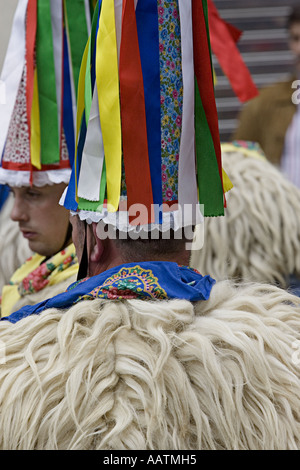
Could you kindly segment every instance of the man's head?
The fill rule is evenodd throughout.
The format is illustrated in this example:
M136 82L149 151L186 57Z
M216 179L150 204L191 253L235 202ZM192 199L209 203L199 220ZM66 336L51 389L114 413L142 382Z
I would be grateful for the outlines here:
M77 254L79 260L83 260L86 255L87 272L88 276L96 275L106 270L124 263L150 261L169 261L176 262L183 265L188 265L189 261L189 250L187 250L187 242L190 242L193 234L193 227L187 227L183 230L176 232L172 230L167 233L160 232L156 232L155 237L153 233L148 233L146 237L137 237L126 233L121 233L113 228L112 226L108 226L101 222L88 224L80 220L78 216L71 214L70 219L73 228L72 235ZM84 251L86 247L86 254Z
M300 7L295 7L290 14L287 21L287 28L289 35L289 46L295 58L295 62L296 68L298 73L300 73Z
M88 89L92 101L82 100L82 106L77 108L78 136L73 173L62 204L86 222L86 244L77 245L76 238L80 239L85 231L83 227L76 233L83 223L71 217L75 242L79 259L86 245L89 273L110 268L112 260L121 262L165 260L188 264L188 254L185 250L186 239L177 239L172 231L199 224L205 216L224 215L224 192L219 133L213 82L206 2L183 2L154 1L150 2L130 2L122 2L103 3L95 14L93 23L91 64L87 65L88 47L82 61L81 72L82 80L78 89L79 96L83 98ZM106 227L114 226L116 237L99 235L100 222ZM148 233L148 238L134 240L130 235L142 231ZM129 236L124 240L117 236L118 229ZM153 229L160 231L159 239L152 239ZM90 94L91 83L94 88ZM99 67L102 62L106 67Z
M66 185L64 183L48 185L42 187L34 186L10 187L14 197L14 203L11 215L12 220L19 223L20 230L25 238L27 239L31 250L41 255L48 257L56 253L65 247L71 240L69 226L69 215L67 210L63 207L59 205L59 200Z

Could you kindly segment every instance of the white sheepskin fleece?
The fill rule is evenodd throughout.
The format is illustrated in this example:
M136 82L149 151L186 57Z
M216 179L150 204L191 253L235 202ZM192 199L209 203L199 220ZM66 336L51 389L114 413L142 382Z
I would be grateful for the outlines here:
M201 226L197 229L196 238L197 247L203 245L201 249L193 250L191 254L191 266L198 269L202 274L209 274L217 280L233 279L276 283L282 287L286 287L286 282L289 275L293 273L300 278L300 190L287 180L279 170L266 160L245 156L242 151L231 152L223 151L222 156L224 168L234 186L227 194L227 206L224 217L206 218L204 222L204 233Z
M274 286L259 284L242 284L235 286L227 280L214 285L210 300L194 304L183 300L146 302L139 300L115 301L98 299L79 302L66 312L50 309L37 316L28 317L15 324L0 321L0 337L2 348L2 364L0 368L0 449L99 449L103 450L118 449L194 450L199 449L300 449L300 299Z

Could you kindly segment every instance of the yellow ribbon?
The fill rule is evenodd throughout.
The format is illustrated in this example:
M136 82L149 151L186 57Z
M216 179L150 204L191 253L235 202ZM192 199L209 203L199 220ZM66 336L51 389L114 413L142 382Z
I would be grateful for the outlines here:
M33 166L40 170L41 168L41 143L40 120L39 101L38 90L37 69L35 69L34 74L34 85L32 106L31 123L31 131L30 129L31 135L30 144L31 162Z
M88 54L90 43L90 38L89 36L84 52L80 69L78 85L77 102L76 130L76 144L75 167L75 188L76 200L78 203L78 187L77 183L78 179L77 156L77 151L78 139L80 127L85 105L85 91L84 93L85 85L85 77L87 62Z
M230 179L223 168L222 169L223 185L223 189L225 193L229 191L229 190L233 188L233 185Z
M119 89L118 60L115 21L115 17L114 0L103 0L102 2L99 26L97 37L96 72L96 80L98 92L99 108L105 158L107 189L107 207L108 211L113 212L118 210L121 184L121 173L122 167L121 163L122 153Z

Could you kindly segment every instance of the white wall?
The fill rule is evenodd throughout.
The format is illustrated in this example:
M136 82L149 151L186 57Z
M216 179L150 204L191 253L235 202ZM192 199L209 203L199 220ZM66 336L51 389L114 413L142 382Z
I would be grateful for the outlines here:
M0 70L2 70L3 63L9 39L14 14L18 1L19 0L0 0Z

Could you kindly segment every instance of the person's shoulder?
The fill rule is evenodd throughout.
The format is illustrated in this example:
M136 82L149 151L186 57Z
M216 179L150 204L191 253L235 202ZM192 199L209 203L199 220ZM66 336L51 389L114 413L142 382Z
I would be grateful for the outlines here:
M270 84L260 89L257 99L263 100L265 99L269 99L270 96L280 97L284 94L288 93L290 95L292 90L292 86L293 82L297 79L294 77L289 77L284 80L278 81Z
M277 107L277 102L290 102L293 91L292 85L295 78L287 78L286 80L278 81L268 85L264 87L259 90L259 94L251 100L246 103L242 111L243 115L249 116L249 114L254 113L255 117L259 113L269 112L271 107L273 113L274 106Z

